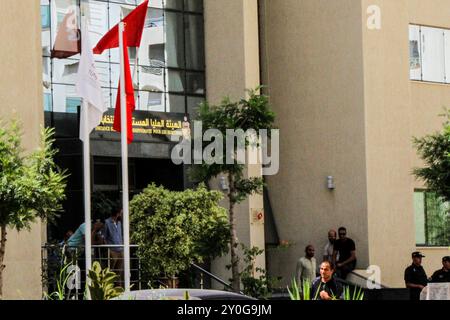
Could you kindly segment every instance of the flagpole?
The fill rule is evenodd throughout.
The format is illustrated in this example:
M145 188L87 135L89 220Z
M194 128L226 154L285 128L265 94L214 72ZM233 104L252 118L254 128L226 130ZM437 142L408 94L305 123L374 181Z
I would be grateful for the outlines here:
M89 107L87 99L84 96L82 106L83 128L83 150L84 192L84 200L85 222L85 261L86 279L86 283L89 284L88 272L91 268L92 264L91 235L91 198L90 163L90 143L88 123L89 123L88 108ZM83 26L86 24L86 19L83 14L82 19ZM90 299L89 290L87 293L87 298ZM83 50L88 50L91 48L80 48ZM81 36L87 36L87 34L83 34ZM87 31L87 28L83 29Z
M90 178L90 142L88 128L88 103L86 99L83 99L82 114L84 124L83 129L83 134L84 138L83 143L83 147L84 187L84 200L85 222L85 258L86 278L86 282L89 283L88 278L88 273L91 268L92 263L91 250L91 201L90 197L91 193ZM85 50L84 48L81 50Z
M119 26L119 40L120 62L120 90L121 122L121 133L122 179L122 192L123 214L123 229L124 251L124 284L126 293L130 291L130 258L129 235L129 198L128 175L128 162L127 127L127 111L125 85L125 73L124 68L125 64L124 55L124 45L123 41L124 23L120 21Z

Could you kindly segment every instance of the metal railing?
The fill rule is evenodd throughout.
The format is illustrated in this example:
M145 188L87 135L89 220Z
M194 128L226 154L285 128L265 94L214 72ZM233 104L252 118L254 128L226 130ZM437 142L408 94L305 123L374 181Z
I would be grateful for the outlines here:
M78 299L83 299L84 295L86 281L85 258L84 246L71 247L63 244L47 244L41 247L42 253L42 290L43 296L47 293L49 294L56 291L58 287L58 280L61 270L70 263L68 272L72 275L68 278L68 283L63 284L67 290L68 294ZM119 286L124 286L123 273L123 255L118 257L114 253L118 249L122 249L124 245L92 245L92 262L98 261L103 268L108 268L120 276L120 280L115 283ZM215 281L223 285L226 290L233 291L231 284L196 264L191 262L192 269L188 272L198 280L190 283L190 287L195 288L206 289L210 288L211 281ZM142 275L141 262L137 254L138 245L130 245L130 269L132 290L148 289L149 283L144 280ZM154 279L154 284L162 286L166 286L167 284ZM205 279L210 279L209 283L206 283Z
M83 298L86 281L85 255L84 246L71 247L66 245L58 244L48 244L41 247L42 253L42 294L54 292L58 289L58 282L61 270L68 265L66 274L70 274L66 282L59 285L64 285L67 290L77 299ZM92 262L98 261L103 268L108 268L119 275L119 279L115 284L124 287L123 266L124 259L123 254L123 245L92 245ZM131 278L130 283L132 286L133 290L141 290L143 286L143 282L141 272L141 263L136 253L138 245L130 245L130 274Z
M199 266L193 263L191 263L191 266L198 270L200 273L201 280L200 281L200 289L204 289L203 284L203 276L205 275L214 280L225 286L225 287L229 289L233 289L231 285L232 284L230 284L226 282L222 279L215 275L211 273ZM240 294L244 294L241 290L240 293Z

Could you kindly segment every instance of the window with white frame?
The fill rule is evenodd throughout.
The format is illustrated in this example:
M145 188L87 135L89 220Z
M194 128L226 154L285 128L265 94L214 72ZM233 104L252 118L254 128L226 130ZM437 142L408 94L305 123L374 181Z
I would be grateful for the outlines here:
M410 63L410 80L444 83L450 83L450 30L432 27L416 25L409 25Z

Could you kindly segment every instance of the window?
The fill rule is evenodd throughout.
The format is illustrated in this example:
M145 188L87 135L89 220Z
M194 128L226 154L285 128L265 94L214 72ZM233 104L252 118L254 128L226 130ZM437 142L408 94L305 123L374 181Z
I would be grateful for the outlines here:
M129 53L134 85L136 90L136 110L185 113L195 108L193 102L203 101L205 97L205 72L203 0L150 0L140 48L130 48ZM69 16L74 30L81 29L80 11L87 17L90 41L93 46L122 18L129 14L143 0L41 0L43 78L45 93L52 95L44 98L46 110L57 112L76 112L75 103L77 96L74 88L76 79L80 54L65 59L49 58L63 20ZM108 108L114 108L115 104L119 77L119 49L106 50L102 55L94 55L95 62ZM139 67L134 71L136 61Z
M450 213L449 215L450 205L448 202L444 202L434 193L421 190L416 190L414 193L415 227L416 231L416 244L419 246L450 246Z
M443 83L450 83L450 30L416 25L410 25L409 29L410 59L410 79L413 80Z

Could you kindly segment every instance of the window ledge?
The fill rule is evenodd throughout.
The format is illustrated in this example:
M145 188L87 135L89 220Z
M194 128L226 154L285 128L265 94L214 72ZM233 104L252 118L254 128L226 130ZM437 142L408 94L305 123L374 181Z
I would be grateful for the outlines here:
M450 83L446 83L436 82L428 81L416 80L410 79L410 82L413 83L426 84L433 85L444 86L448 87L450 84Z

